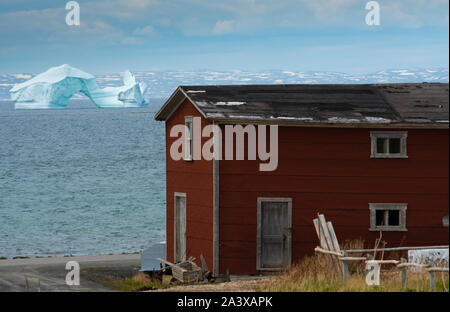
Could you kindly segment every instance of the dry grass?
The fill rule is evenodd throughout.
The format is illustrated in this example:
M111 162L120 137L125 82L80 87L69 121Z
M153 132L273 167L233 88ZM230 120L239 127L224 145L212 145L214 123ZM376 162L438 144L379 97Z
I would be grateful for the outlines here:
M424 292L431 291L430 286L428 273L416 273L408 272L407 277L407 284L405 288L402 288L401 277L401 271L390 265L382 265L380 286L368 286L365 281L366 276L365 269L365 265L363 261L354 261L349 263L349 277L347 282L343 281L340 273L336 268L332 256L320 254L319 255L306 257L299 262L293 265L291 269L263 283L261 290L266 291L297 292L400 292L405 291ZM436 291L449 291L449 282L448 273L436 273ZM362 249L365 241L359 240L345 242L341 249ZM397 254L385 255L377 254L377 260L384 256L384 259L393 258L399 259ZM362 255L352 254L352 256L364 256Z
M142 291L156 289L166 288L167 286L162 284L159 280L153 278L143 273L138 273L130 278L125 278L111 275L103 276L102 279L97 280L97 283L114 290L128 292Z

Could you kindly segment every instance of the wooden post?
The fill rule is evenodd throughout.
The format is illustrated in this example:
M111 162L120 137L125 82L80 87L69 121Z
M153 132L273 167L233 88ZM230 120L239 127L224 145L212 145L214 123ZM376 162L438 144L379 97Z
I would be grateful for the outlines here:
M402 284L402 288L405 288L407 283L407 268L406 266L401 268L401 276ZM406 259L405 258L401 258L401 262L404 263L406 262Z
M29 290L29 286L27 277L25 275L25 282L26 290L28 293Z
M430 288L432 291L436 291L436 285L435 276L435 272L432 270L429 271L430 279ZM434 267L434 264L432 264L431 267Z
M434 271L431 271L429 272L430 276L430 287L432 291L436 291L435 273Z
M342 265L343 280L346 282L348 279L349 272L348 267L348 261L344 260L341 261ZM344 257L347 257L348 253L344 251L343 254Z

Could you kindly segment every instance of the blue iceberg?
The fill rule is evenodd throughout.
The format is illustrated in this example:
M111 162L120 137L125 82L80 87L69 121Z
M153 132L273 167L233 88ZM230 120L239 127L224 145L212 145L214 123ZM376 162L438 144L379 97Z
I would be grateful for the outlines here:
M144 94L147 87L144 83L137 83L135 78L129 70L125 71L122 75L124 86L114 87L99 88L93 76L69 65L65 64L57 67L53 67L29 80L15 86L10 90L11 98L15 103L15 108L24 109L42 109L65 108L70 98L76 93L80 93L86 96L98 107L104 108L109 107L115 108L120 107L141 107L146 105Z

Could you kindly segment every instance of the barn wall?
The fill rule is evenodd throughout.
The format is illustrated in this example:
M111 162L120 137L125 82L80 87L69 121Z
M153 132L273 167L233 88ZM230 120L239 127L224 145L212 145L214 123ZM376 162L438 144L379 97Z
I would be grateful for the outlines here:
M449 238L448 228L442 227L442 217L448 213L449 201L448 193L449 169L448 130L409 130L407 139L408 159L371 159L370 129L279 127L279 161L277 170L272 172L258 172L259 161L220 161L220 273L225 273L228 267L232 274L256 274L257 197L292 197L292 249L293 263L304 256L313 254L313 248L318 244L312 220L319 212L325 214L327 220L332 221L338 238L341 243L348 239L364 238L368 248L372 247L379 233L369 231L370 223L369 203L408 203L406 222L408 232L383 232L383 239L388 243L386 247L448 244Z
M211 272L213 268L212 234L213 230L213 171L212 162L203 160L187 161L182 160L176 161L172 160L170 153L170 146L177 138L170 138L170 130L174 125L179 124L184 125L185 121L185 116L201 117L201 115L190 102L185 101L166 123L166 223L167 259L172 262L174 259L174 192L186 193L187 245L186 258L192 256L196 258L196 263L200 266L200 254L204 254L203 255ZM202 125L206 125L207 121L202 116ZM203 139L203 143L208 139Z

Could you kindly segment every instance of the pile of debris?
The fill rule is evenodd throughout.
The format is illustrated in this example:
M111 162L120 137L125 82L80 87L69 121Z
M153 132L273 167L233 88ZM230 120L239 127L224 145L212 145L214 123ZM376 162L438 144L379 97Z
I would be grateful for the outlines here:
M184 261L176 263L172 263L166 260L159 258L156 259L161 262L161 268L158 270L150 272L145 272L154 278L157 278L161 280L163 284L170 285L168 284L187 283L213 282L212 273L210 272L202 255L201 256L202 267L196 266L198 265L194 262L196 258L192 257Z

